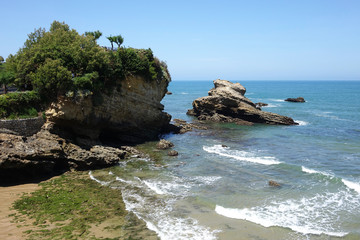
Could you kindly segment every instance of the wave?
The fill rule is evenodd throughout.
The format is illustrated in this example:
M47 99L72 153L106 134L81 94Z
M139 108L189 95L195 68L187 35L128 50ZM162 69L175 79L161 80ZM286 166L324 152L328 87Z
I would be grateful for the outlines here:
M164 200L166 199L157 199L150 195L145 195L141 188L137 191L133 189L123 189L122 194L125 205L127 211L131 211L140 219L146 222L147 227L151 230L155 231L161 240L180 239L178 240L193 239L197 240L204 239L209 239L211 240L216 239L216 234L218 231L209 229L209 228L202 226L195 219L188 217L173 216L172 199Z
M108 182L102 181L96 178L92 175L92 171L88 171L90 172L88 173L90 178L91 179L95 181L104 186L106 186L110 184L112 182Z
M306 173L313 174L320 174L330 178L333 179L335 178L342 182L348 189L354 190L358 193L360 194L360 184L355 182L353 182L349 180L343 179L339 177L337 177L329 173L321 171L319 171L307 168L303 166L302 167L302 171Z
M261 164L268 165L280 164L281 162L276 160L276 158L269 156L261 156L263 157L256 156L252 153L246 152L247 151L232 150L231 149L222 147L222 145L215 145L211 147L205 146L203 146L203 150L210 153L214 153L217 154L221 156L232 158L237 160L255 163Z
M311 199L289 200L282 202L274 202L268 205L264 206L249 208L237 209L239 208L226 208L216 204L215 211L216 213L225 217L236 219L245 220L267 227L272 227L276 226L280 227L289 228L297 232L304 234L312 234L319 235L323 234L340 237L347 235L348 232L341 231L337 225L333 223L333 219L337 219L337 210L335 206L335 202L328 203L326 196L322 197L316 196ZM335 210L330 213L325 210L329 208L329 205L333 205L330 207ZM341 194L337 194L337 198L339 198Z
M274 104L268 103L268 105L266 106L262 106L262 108L272 108L279 107L279 105L278 104Z
M356 192L360 194L360 184L358 183L352 182L348 180L342 179L342 182L349 188L356 191Z
M188 95L190 93L185 92L181 92L182 95Z
M313 174L319 174L330 177L334 177L334 176L328 173L321 171L319 171L307 168L303 166L302 167L302 171L306 173Z
M338 117L338 116L332 114L334 113L330 112L326 112L318 111L320 112L315 112L314 115L320 117L328 118L334 120L342 121L355 122L352 120L346 119Z
M279 102L285 102L284 99L269 99L270 101Z
M295 122L299 124L299 126L304 126L310 124L308 122L299 120L295 120Z

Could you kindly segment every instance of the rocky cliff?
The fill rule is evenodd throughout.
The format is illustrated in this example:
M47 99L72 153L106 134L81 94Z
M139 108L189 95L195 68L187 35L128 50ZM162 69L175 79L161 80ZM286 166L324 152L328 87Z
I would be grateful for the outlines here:
M40 176L75 169L82 170L110 166L115 164L125 157L127 153L132 154L137 150L127 147L119 147L121 143L135 143L157 138L162 129L168 127L171 116L163 111L164 107L160 102L166 93L170 79L165 77L156 81L150 81L140 76L131 76L121 81L118 86L107 93L90 94L80 97L60 97L57 102L52 103L46 112L47 121L39 132L29 137L10 134L0 133L0 183L10 180ZM116 148L103 145L116 142Z
M112 139L127 143L139 142L156 138L162 128L168 124L172 117L163 111L164 107L160 102L166 93L170 79L165 77L156 81L150 81L144 78L137 76L130 76L118 83L120 87L115 88L108 94L100 94L88 96L78 99L66 97L60 98L58 102L51 104L50 108L46 111L46 115L49 122L55 123L56 127L70 131L81 137L92 139Z
M219 122L232 122L240 124L249 125L253 123L280 124L278 125L297 125L292 118L273 113L262 111L256 107L256 106L252 101L245 97L246 89L240 84L218 79L213 82L215 87L208 92L208 96L199 98L193 101L193 109L189 110L187 114L195 116L200 120Z

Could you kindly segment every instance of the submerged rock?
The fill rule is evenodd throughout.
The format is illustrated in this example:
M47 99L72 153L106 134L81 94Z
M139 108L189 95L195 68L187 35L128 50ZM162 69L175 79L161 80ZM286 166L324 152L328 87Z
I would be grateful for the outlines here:
M157 143L156 148L162 150L168 149L174 146L175 145L171 142L164 139L162 139Z
M271 180L268 182L269 186L276 187L281 187L281 184L275 181Z
M168 156L178 156L178 152L174 150L172 150L168 152Z
M209 96L199 98L193 101L193 109L188 111L189 116L190 115L196 116L199 120L203 120L215 122L225 122L236 123L242 125L250 125L253 123L260 123L286 125L297 125L292 118L273 113L262 111L256 108L256 105L250 100L244 96L246 90L240 83L232 83L226 80L221 80L219 79L214 81L215 88L211 89L208 93Z
M300 97L296 98L288 98L283 101L294 102L301 102L301 103L305 102L305 99L303 97Z

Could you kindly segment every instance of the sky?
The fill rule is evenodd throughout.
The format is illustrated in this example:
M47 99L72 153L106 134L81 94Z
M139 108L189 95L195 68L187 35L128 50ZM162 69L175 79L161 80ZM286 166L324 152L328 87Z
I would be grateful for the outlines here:
M87 31L99 30L104 34L97 42L103 46L111 46L106 36L121 34L124 38L124 47L151 48L156 56L167 63L173 80L213 80L219 78L229 80L360 80L360 0L262 0L234 1L218 0L146 1L129 0L105 1L80 0L38 1L0 0L0 15L2 19L0 35L0 56L6 57L10 54L14 54L23 46L28 34L40 27L48 29L54 20L63 21L81 34Z

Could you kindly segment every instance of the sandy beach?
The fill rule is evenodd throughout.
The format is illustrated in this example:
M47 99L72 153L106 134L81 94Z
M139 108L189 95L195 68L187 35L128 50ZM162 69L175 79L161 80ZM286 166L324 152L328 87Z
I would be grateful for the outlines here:
M37 184L29 183L31 184L24 184L6 187L0 187L0 239L15 240L24 239L22 232L29 229L25 226L20 228L16 227L20 224L11 222L14 217L8 216L17 212L11 209L14 202L21 197L23 193L29 193L34 191L40 188ZM26 225L26 222L21 224Z

